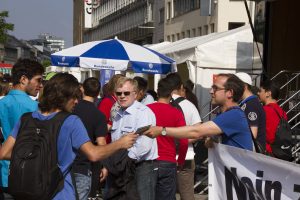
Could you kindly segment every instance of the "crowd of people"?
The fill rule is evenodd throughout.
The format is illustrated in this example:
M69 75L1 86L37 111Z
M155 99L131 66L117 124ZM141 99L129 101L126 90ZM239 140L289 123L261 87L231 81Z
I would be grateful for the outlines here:
M223 144L253 151L253 140L257 141L271 156L276 129L279 122L278 114L287 118L286 113L275 103L279 96L279 89L275 82L269 81L262 83L257 95L252 90L252 78L247 74L242 72L235 74L217 74L210 89L211 103L220 106L220 112L212 121L202 122L200 118L197 97L192 93L194 85L190 80L183 83L178 73L171 73L167 75L158 82L156 94L153 90L148 90L147 80L142 77L137 76L132 79L120 74L114 75L107 84L101 87L98 78L87 78L81 85L73 75L65 73L58 73L49 80L45 82L43 78L44 69L40 63L27 59L21 59L13 66L11 79L8 81L1 78L0 122L2 146L0 150L1 168L1 178L0 182L1 194L0 199L15 199L14 193L9 183L9 174L15 171L9 170L10 160L14 158L14 150L18 144L18 136L27 126L22 117L24 113L33 112L29 115L35 120L42 121L50 120L61 112L72 113L62 121L57 138L57 159L58 165L63 175L63 187L51 194L49 199L77 199L84 200L102 191L103 199L173 200L178 192L182 200L194 200L194 172L195 168L193 143L203 139L208 147L212 147L218 136ZM149 129L140 134L134 134L138 129L150 125ZM101 92L101 100L97 99ZM7 84L12 82L12 88Z

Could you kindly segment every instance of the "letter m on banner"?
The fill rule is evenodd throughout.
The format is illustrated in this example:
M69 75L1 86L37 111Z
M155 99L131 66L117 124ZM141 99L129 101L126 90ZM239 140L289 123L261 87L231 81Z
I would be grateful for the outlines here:
M209 199L218 200L225 200L223 199L232 200L298 200L300 196L300 166L296 164L280 160L260 154L245 150L220 144L216 144L214 148L209 149Z

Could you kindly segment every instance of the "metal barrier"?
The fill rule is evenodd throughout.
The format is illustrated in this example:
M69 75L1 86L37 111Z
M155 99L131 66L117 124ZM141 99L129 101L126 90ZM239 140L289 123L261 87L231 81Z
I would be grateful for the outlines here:
M281 93L284 93L282 100L283 102L279 104L281 108L288 104L289 107L286 112L289 116L289 120L288 122L291 126L293 132L294 146L292 152L294 158L293 162L300 163L300 71L292 71L282 70L272 77L271 80L280 79L278 78L285 79L280 87ZM202 121L206 121L208 117L211 118L211 116L219 107L212 108L209 101L205 106L210 106L210 111L202 117ZM209 175L205 175L195 183L194 188L195 189L207 181ZM259 86L260 76L262 75L256 74L252 74L254 85ZM201 194L208 191L208 186L202 188L202 190L197 194ZM207 159L201 165L202 167L207 166Z

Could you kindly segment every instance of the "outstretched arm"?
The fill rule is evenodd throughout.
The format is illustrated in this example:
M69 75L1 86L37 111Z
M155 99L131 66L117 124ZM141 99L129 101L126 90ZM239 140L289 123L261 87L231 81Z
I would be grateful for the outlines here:
M106 145L96 146L89 142L84 143L80 148L80 149L87 157L90 161L94 162L105 159L113 154L117 151L121 149L127 149L133 146L138 136L136 134L130 133L132 134L128 134L122 137L118 140L112 143Z
M213 122L209 121L202 124L196 124L191 126L177 127L173 128L169 127L166 127L166 131L168 136L171 136L177 138L199 139L200 139L205 136L209 136L221 134L222 130ZM157 126L155 127L151 127L147 132L143 133L149 137L154 138L161 134L162 131L162 127L158 127ZM184 133L186 134L181 134Z

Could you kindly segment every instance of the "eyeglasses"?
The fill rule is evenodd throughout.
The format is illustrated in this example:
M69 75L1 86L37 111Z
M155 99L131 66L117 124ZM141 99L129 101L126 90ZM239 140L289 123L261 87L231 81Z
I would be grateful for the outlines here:
M127 91L123 92L115 92L116 96L122 96L123 93L124 95L125 96L129 96L131 93L131 91Z
M213 91L214 92L216 92L222 90L226 90L226 88L222 88L215 85L212 85L211 88Z

